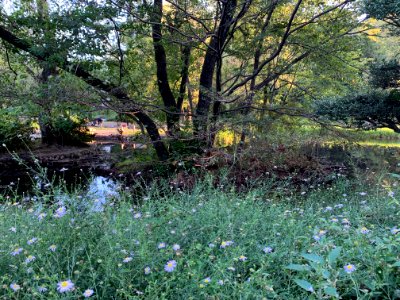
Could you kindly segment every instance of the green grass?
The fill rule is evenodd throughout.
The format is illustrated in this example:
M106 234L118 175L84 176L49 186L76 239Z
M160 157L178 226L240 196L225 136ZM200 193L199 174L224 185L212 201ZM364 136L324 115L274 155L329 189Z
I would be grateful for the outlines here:
M51 194L39 195L35 203L21 205L20 198L3 198L0 207L0 299L82 299L84 290L94 289L93 299L333 299L339 296L345 299L395 299L400 285L400 234L392 234L391 229L399 224L399 204L397 191L390 188L379 188L343 181L330 188L321 188L304 195L262 187L239 194L229 187L213 188L206 182L199 184L191 193L170 191L169 187L147 188L144 198L134 199L122 192L120 196L110 196L103 212L92 211L93 199L79 191L66 195L56 188ZM64 293L57 292L57 283L68 279L75 284L74 290ZM178 264L173 272L165 272L164 267L169 260L175 260ZM66 206L67 214L60 218L54 218L54 211L61 206ZM343 270L346 264L353 264L357 269L349 275ZM14 256L10 254L14 249L22 247L24 251ZM22 288L15 292L9 287L15 282ZM24 262L30 254L37 258L31 262ZM264 254L264 247L270 247L275 251ZM341 222L347 218L351 225L347 228ZM233 241L232 245L222 248L224 241ZM158 250L158 244L165 242L167 247ZM172 249L174 244L181 245L179 252ZM46 287L46 292L38 292L38 286ZM370 231L366 234L360 233L364 226ZM26 244L32 238L38 238L34 244ZM40 213L48 214L41 220L37 219ZM151 269L150 275L143 272L147 266ZM53 252L48 249L53 244L58 248ZM125 257L132 257L131 261L123 263ZM58 203L53 205L43 205L50 202ZM393 198L387 192L395 192Z
M362 141L364 142L359 142L356 144L367 146L374 146L386 148L400 148L400 144L399 142L387 141Z

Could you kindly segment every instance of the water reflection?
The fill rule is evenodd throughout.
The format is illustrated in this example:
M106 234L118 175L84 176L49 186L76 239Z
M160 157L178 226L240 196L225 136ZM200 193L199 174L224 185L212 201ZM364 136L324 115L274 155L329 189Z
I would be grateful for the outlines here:
M101 176L95 176L89 184L87 188L87 198L94 199L92 205L91 210L98 212L103 211L104 207L109 199L113 197L118 195L118 191L120 188L120 184L112 179Z
M392 146L395 144L399 146L399 143L388 143L388 145L383 146L383 145L356 144L344 143L346 144L331 143L322 145L317 143L313 144L304 145L300 151L307 156L322 158L331 163L343 164L356 167L362 169L381 170L385 167L388 171L395 172L400 172L399 164L400 156L400 148Z
M106 152L107 153L118 153L124 150L135 149L146 149L147 147L146 145L138 143L111 143L109 144L102 144L101 147L102 151Z

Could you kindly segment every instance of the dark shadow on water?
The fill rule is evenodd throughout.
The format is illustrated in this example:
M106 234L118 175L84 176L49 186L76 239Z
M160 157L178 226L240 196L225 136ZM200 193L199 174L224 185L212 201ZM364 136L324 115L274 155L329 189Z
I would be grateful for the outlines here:
M387 169L388 171L393 173L400 172L400 148L396 147L373 145L352 144L348 143L344 144L311 144L305 145L300 149L301 153L308 156L321 158L334 164L341 164L362 170L378 170Z

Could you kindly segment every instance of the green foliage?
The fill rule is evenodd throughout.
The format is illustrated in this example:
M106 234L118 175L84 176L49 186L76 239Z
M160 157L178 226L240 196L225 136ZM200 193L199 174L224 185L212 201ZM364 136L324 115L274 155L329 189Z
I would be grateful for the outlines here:
M384 128L386 127L392 129L396 132L400 132L399 123L400 125L400 91L394 88L399 87L400 73L400 66L396 60L390 60L392 61L372 64L370 70L370 84L377 89L366 92L353 93L342 97L331 97L315 103L315 111L318 115L323 116L335 121L342 121L349 126L355 126L359 128L369 129Z
M366 12L371 16L377 19L382 20L387 20L391 24L400 27L400 24L397 24L396 21L398 22L400 17L400 2L396 0L364 0L364 7Z
M392 88L396 88L400 87L400 67L399 63L395 60L390 60L392 61L386 62L373 64L371 67L371 83L374 87L383 89Z
M0 109L0 145L5 144L9 150L14 150L23 148L31 142L30 136L33 132L33 128L28 120L24 121L18 117L18 113L12 113L4 109ZM7 150L2 145L0 148L0 152Z
M65 115L67 116L60 116L51 121L52 127L52 132L54 135L58 144L63 145L81 145L85 143L89 142L93 139L94 135L90 133L88 128L86 126L85 120L75 116Z
M331 120L340 121L344 121L347 125L351 126L353 125L359 128L372 129L386 127L397 130L397 126L400 122L400 92L396 90L389 91L385 90L374 90L368 93L364 94L349 95L349 96L338 98L331 98L318 102L315 109L316 113L321 116L327 117Z
M245 103L252 74L257 68L252 107L263 110L269 104L307 107L316 95L344 94L349 88L350 83L359 84L365 59L361 57L361 45L365 40L353 34L347 34L359 27L358 12L350 5L327 0L315 1L301 1L297 10L293 1L256 1L238 3L233 11L235 23L226 24L229 37L221 48L221 91L211 93L224 101L221 111L234 111L235 118L223 118L221 126L241 123L242 114L235 114L236 109ZM47 61L36 64L29 60L29 65L51 68L65 66L65 62L76 63L104 83L113 83L118 89L105 89L115 95L117 90L126 91L132 101L119 101L106 93L100 96L105 104L127 114L138 107L147 111L152 119L166 123L166 113L172 109L162 102L158 88L155 58L151 24L153 9L151 2L137 1L134 6L130 1L71 1L62 6L55 0L42 1L15 1L14 9L5 12L0 24L18 36L27 38L34 46L31 54L40 53ZM216 70L215 62L203 67L205 51L210 48L210 37L222 36L222 28L212 32L223 14L215 1L164 2L161 20L162 39L158 42L163 48L166 70L169 85L174 99L181 97L185 109L189 107L193 116L199 95L199 80L202 70ZM185 88L182 84L184 57L183 46L191 48L188 70L189 79ZM258 121L263 115L250 113L245 116L250 120ZM51 88L46 86L42 94L46 96ZM86 97L78 97L79 103L86 102ZM56 105L59 97L53 97L51 103ZM103 86L91 80L95 87ZM42 103L48 97L39 97ZM84 75L71 70L72 74ZM221 144L228 144L222 138ZM206 76L214 77L215 73ZM213 126L205 126L211 130ZM211 108L206 111L211 114Z
M171 192L166 184L144 190L144 199L133 199L122 191L120 195L109 195L102 199L78 190L70 195L55 187L47 194L37 194L39 202L28 207L13 206L10 201L20 202L19 197L0 200L1 235L0 278L0 295L7 299L52 299L79 298L86 289L94 289L93 299L134 299L140 297L148 299L203 299L212 297L222 299L256 298L303 299L339 298L394 298L400 282L399 253L400 234L396 235L399 217L398 190L382 189L366 189L366 184L354 185L344 181L331 188L316 189L307 196L294 194L289 197L278 192L272 195L268 189L260 188L239 194L229 189L213 189L208 181L200 184L191 192ZM69 279L75 284L75 290L61 294L57 290L57 283ZM172 272L166 272L164 268L169 260L175 260L178 264ZM66 215L59 218L54 217L59 207L65 207ZM355 266L355 272L347 273L344 266L350 264ZM20 290L14 291L9 287L13 283L19 284ZM13 250L23 248L19 254L12 255ZM33 261L27 262L29 255L36 257ZM39 287L47 288L46 292L38 292ZM180 245L179 251L172 248L174 244ZM54 252L48 248L52 245L57 246ZM165 248L159 248L160 243L166 243ZM147 266L151 271L145 273Z

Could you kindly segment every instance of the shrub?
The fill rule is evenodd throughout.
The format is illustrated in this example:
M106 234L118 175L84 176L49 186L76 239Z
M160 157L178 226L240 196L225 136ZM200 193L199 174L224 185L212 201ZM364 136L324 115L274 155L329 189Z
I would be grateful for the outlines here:
M60 116L54 119L52 122L53 133L55 137L57 143L61 145L81 145L85 143L89 142L93 139L94 135L90 133L89 129L86 127L86 123L84 119L79 118L75 116L68 116Z
M22 148L27 145L30 141L30 136L33 132L33 128L28 121L23 121L14 114L10 113L5 110L0 110L0 145L5 144L9 150L14 150ZM1 147L0 152L5 151L5 147Z

